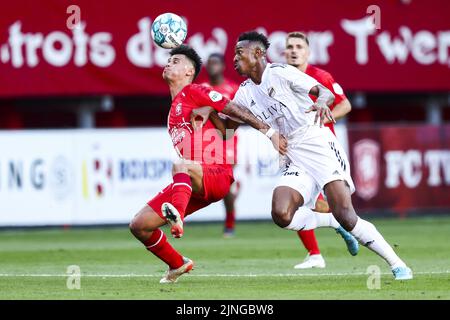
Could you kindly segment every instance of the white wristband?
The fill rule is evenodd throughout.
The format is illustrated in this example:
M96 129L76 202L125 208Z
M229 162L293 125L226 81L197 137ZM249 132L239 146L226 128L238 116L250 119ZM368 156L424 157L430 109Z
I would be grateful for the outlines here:
M270 140L271 138L275 132L276 131L272 128L270 128L265 134Z

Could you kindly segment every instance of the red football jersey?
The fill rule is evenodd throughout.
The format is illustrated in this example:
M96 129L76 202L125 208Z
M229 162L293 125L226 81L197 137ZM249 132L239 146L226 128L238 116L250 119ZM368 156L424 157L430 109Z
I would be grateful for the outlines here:
M214 90L220 93L227 98L231 100L233 99L235 94L239 88L239 84L236 83L225 78L223 83L219 85L212 85L206 82L203 84L210 87ZM234 159L233 165L237 163L237 148L238 138L236 133L231 140L231 137L226 145L226 151L228 159Z
M333 104L329 109L333 110L335 106L341 102L346 99L346 97L342 89L339 84L335 81L330 73L324 70L308 64L307 69L306 67L305 73L316 79L320 83L332 92L335 96L335 100ZM334 124L331 122L325 125L330 128L334 135L335 133L334 128ZM311 99L316 102L317 97L310 95Z
M205 85L210 86L213 90L217 91L227 98L231 100L233 99L235 94L239 88L239 84L236 83L225 78L223 83L219 85L212 85L208 83L204 83Z
M232 162L226 158L226 143L219 134L212 122L209 119L202 128L194 131L190 121L191 114L192 110L200 107L209 106L213 107L216 111L221 112L229 101L228 98L206 86L194 84L191 84L184 87L174 98L172 102L168 118L168 130L172 140L175 149L181 157L188 160L192 160L207 164L228 164Z

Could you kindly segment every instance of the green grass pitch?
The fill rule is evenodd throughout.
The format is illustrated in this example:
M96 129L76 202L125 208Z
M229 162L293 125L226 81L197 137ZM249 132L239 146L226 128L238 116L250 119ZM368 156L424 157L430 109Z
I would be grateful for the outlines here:
M182 276L176 284L159 284L159 279L167 267L134 239L126 226L110 228L26 230L15 231L7 230L0 231L0 299L227 299L418 299L450 299L450 216L398 219L370 219L394 247L397 252L413 270L415 278L410 281L394 281L389 268L383 260L363 246L356 258L349 255L341 238L331 229L321 229L316 232L327 265L326 269L296 270L292 267L303 260L306 253L295 233L280 229L271 222L238 222L236 236L230 239L222 238L222 223L186 223L183 239L168 239L181 253L195 261L195 268L190 274ZM82 274L79 290L67 288L67 268L70 264L79 266ZM366 270L371 265L380 266L381 280L379 289L368 289Z

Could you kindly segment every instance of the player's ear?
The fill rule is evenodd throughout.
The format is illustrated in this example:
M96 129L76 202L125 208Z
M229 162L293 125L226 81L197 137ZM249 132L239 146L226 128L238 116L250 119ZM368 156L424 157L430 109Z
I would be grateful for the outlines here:
M262 57L261 56L261 54L262 52L260 47L256 46L254 52L256 58Z
M193 77L195 73L195 68L193 66L189 66L186 71L186 76L191 77Z

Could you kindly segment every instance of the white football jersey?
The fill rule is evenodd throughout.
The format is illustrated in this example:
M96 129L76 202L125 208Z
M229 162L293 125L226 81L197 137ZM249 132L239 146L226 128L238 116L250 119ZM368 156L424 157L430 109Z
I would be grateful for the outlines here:
M236 93L233 102L247 108L259 119L286 136L298 131L301 129L314 124L315 112L305 113L311 106L313 102L309 96L309 92L311 88L319 84L315 79L304 73L292 66L285 64L272 64L268 63L263 73L261 82L258 86L250 78L243 82Z

